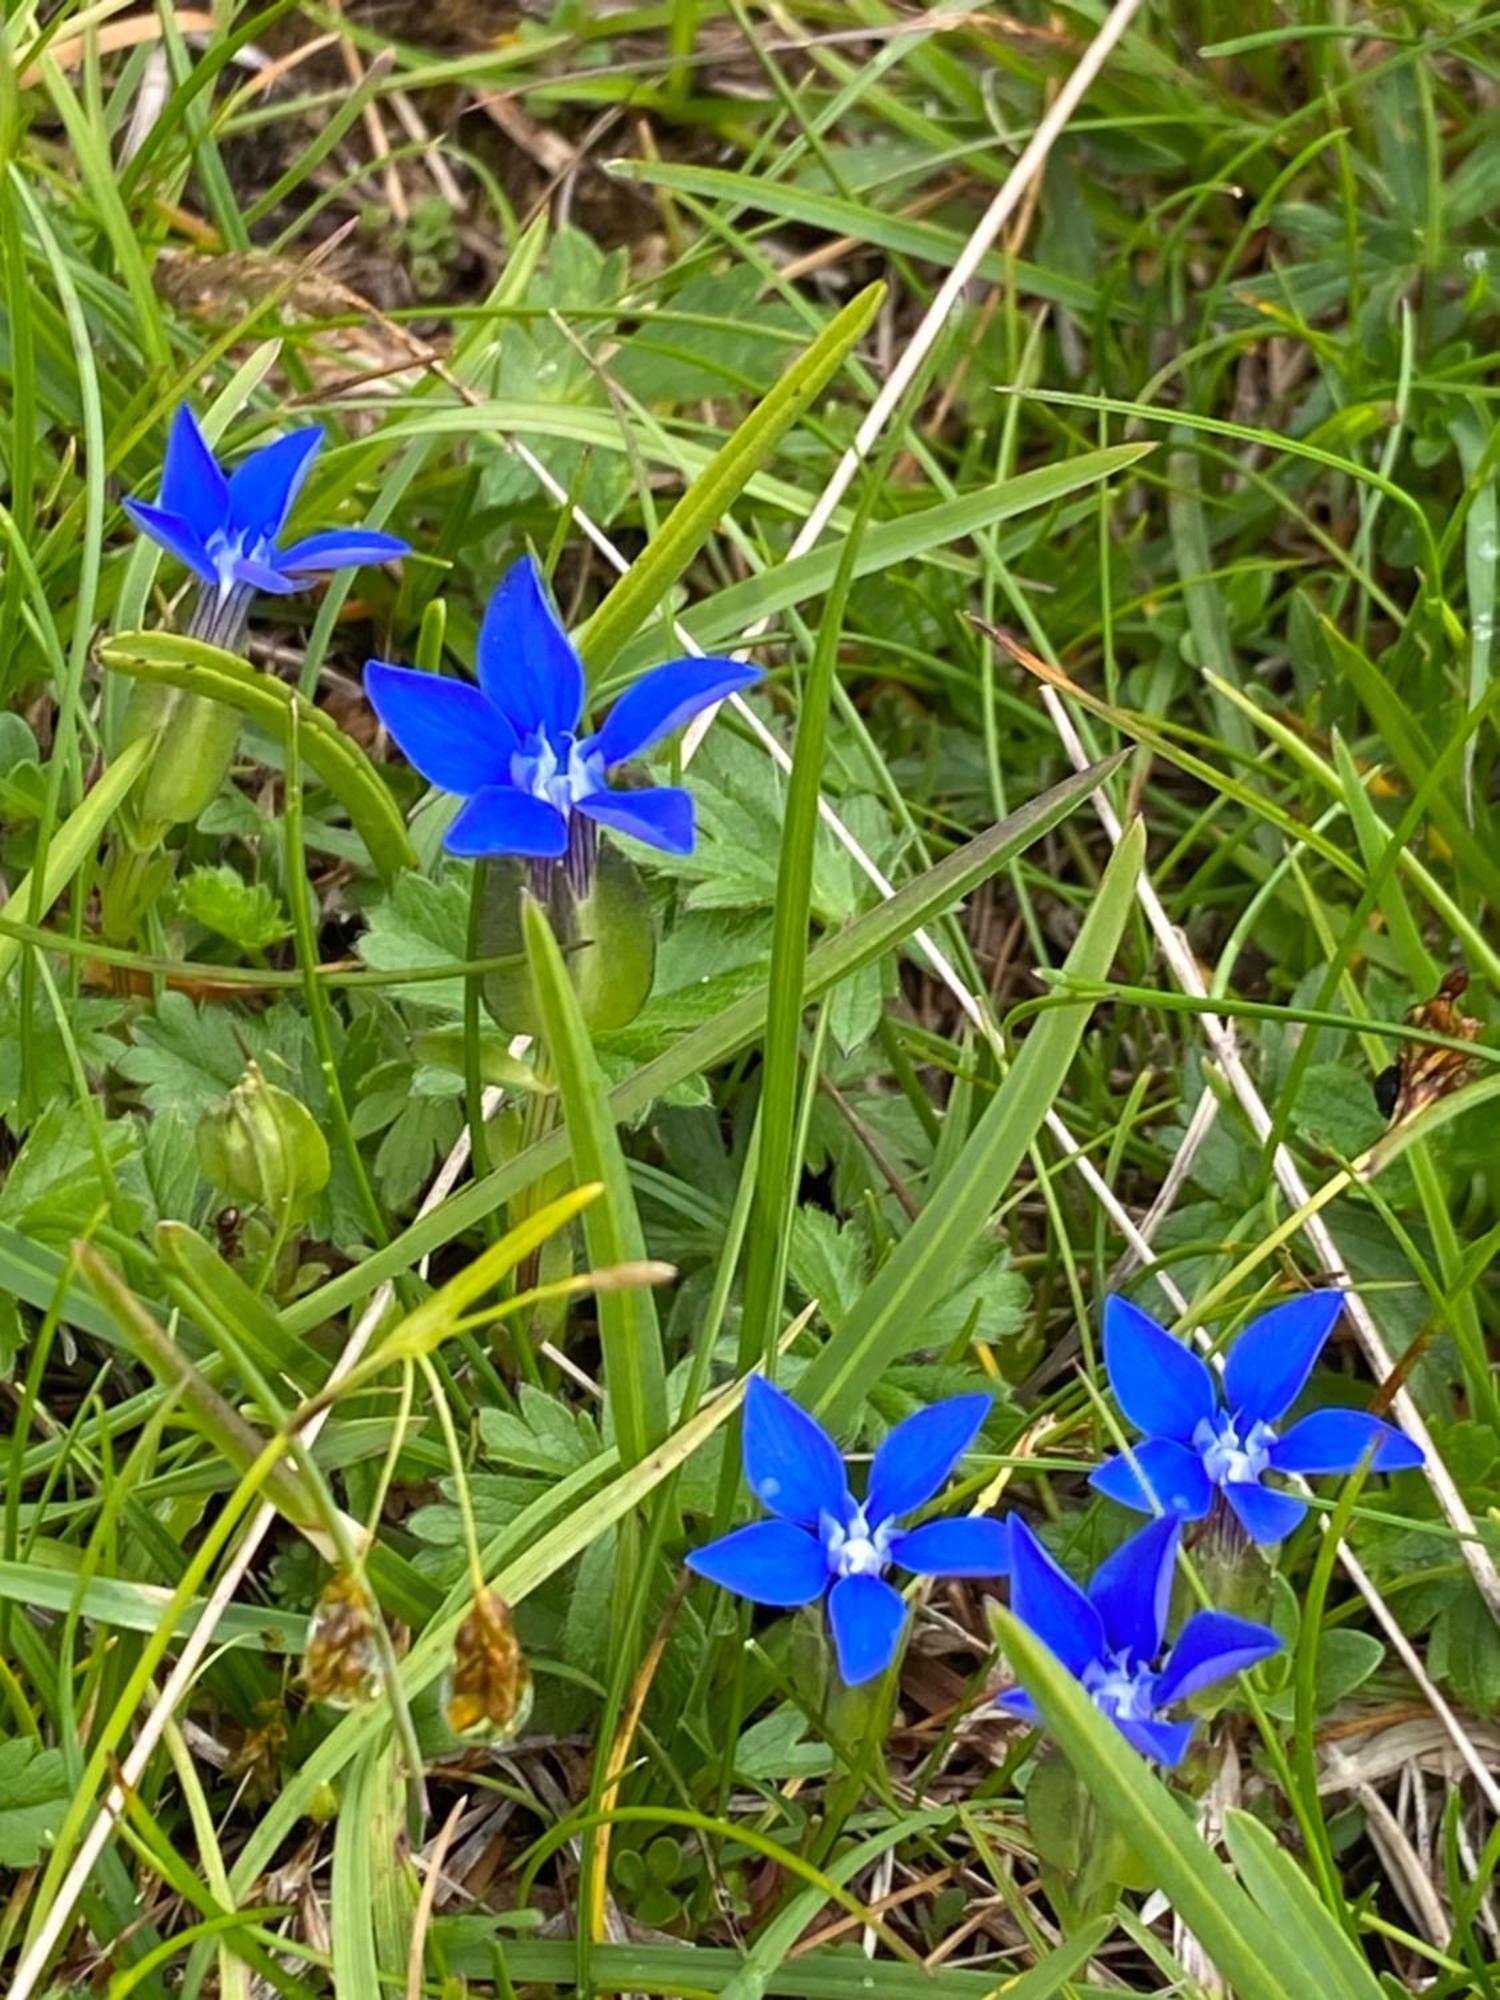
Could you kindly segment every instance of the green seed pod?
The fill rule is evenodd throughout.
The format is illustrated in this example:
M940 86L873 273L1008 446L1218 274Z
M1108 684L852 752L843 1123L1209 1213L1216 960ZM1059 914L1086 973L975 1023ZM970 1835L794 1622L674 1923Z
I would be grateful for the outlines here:
M196 820L217 793L231 766L242 720L235 710L215 700L149 681L138 681L132 689L124 724L124 743L152 734L158 737L157 751L132 790L131 807L134 818L142 828L159 829Z
M198 1157L205 1176L232 1202L263 1208L279 1221L296 1222L330 1178L331 1164L327 1143L308 1109L289 1093L268 1082L253 1061L238 1085L200 1120L197 1132Z

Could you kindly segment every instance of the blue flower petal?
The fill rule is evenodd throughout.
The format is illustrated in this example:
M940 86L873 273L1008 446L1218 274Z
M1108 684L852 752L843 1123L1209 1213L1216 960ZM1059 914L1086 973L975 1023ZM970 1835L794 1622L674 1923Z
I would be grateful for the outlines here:
M158 504L163 512L181 517L203 541L215 530L226 526L229 512L228 484L191 408L184 404L177 409L170 429Z
M1132 1720L1116 1716L1113 1720L1121 1733L1140 1754L1168 1768L1176 1768L1186 1753L1194 1731L1194 1723L1182 1722Z
M489 785L475 792L454 819L443 838L446 851L461 858L482 858L505 855L542 859L558 859L568 851L568 829L562 814L550 803L508 785Z
M747 1388L743 1424L743 1456L746 1481L763 1505L782 1518L816 1530L824 1513L843 1523L851 1511L844 1462L834 1442L815 1419L762 1376L752 1375Z
M1343 1308L1344 1294L1336 1289L1304 1294L1264 1313L1244 1329L1229 1352L1224 1375L1224 1391L1229 1408L1248 1423L1256 1421L1275 1423L1296 1400Z
M1375 1446L1371 1469L1383 1472L1413 1469L1424 1464L1424 1450L1396 1427L1366 1412L1342 1409L1327 1409L1313 1412L1296 1423L1270 1449L1271 1464L1280 1472L1303 1474L1347 1473L1354 1470Z
M1148 1436L1162 1436L1189 1443L1197 1423L1215 1414L1217 1399L1213 1378L1205 1362L1131 1302L1115 1294L1106 1301L1103 1324L1105 1362L1116 1400L1129 1421Z
M1010 1559L1009 1529L1005 1521L984 1517L967 1517L931 1522L893 1538L890 1549L891 1559L903 1568L918 1574L954 1577L988 1577L1008 1574Z
M557 617L534 559L528 555L512 565L491 597L479 634L477 662L479 684L492 702L508 716L522 737L541 730L556 744L560 736L577 728L586 691L581 665Z
M1279 1541L1294 1530L1307 1512L1306 1504L1298 1498L1252 1482L1227 1481L1221 1489L1252 1541L1266 1546Z
M123 504L128 515L138 528L209 584L217 581L217 572L195 529L186 517L148 504L127 499Z
M641 755L684 725L699 711L761 679L760 670L726 658L705 657L676 660L651 670L634 682L615 704L588 747L602 752L606 768Z
M306 587L303 581L285 575L269 561L262 561L252 557L241 556L233 559L233 579L238 584L273 595L291 595Z
M1157 1659L1164 1636L1171 1596L1180 1528L1177 1517L1163 1514L1123 1544L1094 1572L1087 1593L1102 1621L1109 1650L1129 1656L1133 1667L1149 1666Z
M757 1522L687 1555L687 1566L697 1574L755 1603L785 1608L807 1604L820 1596L830 1580L826 1552L820 1540L801 1528L785 1521Z
M289 575L382 563L409 554L409 544L398 538L367 528L321 532L304 538L276 556L277 567Z
M1089 1484L1110 1499L1141 1512L1167 1511L1185 1520L1200 1520L1210 1511L1214 1490L1197 1452L1168 1438L1148 1438L1135 1445L1129 1455L1121 1453L1103 1463L1090 1474Z
M512 756L518 747L512 728L478 689L464 682L371 660L365 670L365 693L381 722L409 760L429 783L465 797L487 787L509 784Z
M996 1707L1036 1727L1043 1727L1043 1718L1034 1698L1024 1688L1014 1687L1000 1692L995 1699Z
M656 787L629 791L599 790L575 799L575 809L601 824L671 854L690 854L694 844L694 818L692 797L684 788Z
M239 465L228 481L229 520L234 531L244 531L251 540L276 538L324 437L321 426L311 426L289 434L251 453Z
M1179 1636L1157 1681L1154 1693L1156 1703L1164 1708L1260 1662L1282 1649L1282 1641L1270 1627L1217 1611L1201 1611L1191 1618Z
M968 1449L994 1404L987 1392L952 1398L919 1411L902 1421L880 1445L874 1457L865 1509L872 1525L905 1515L929 1501L941 1490L958 1461Z
M1011 1607L1015 1616L1042 1640L1063 1665L1077 1677L1103 1656L1105 1643L1102 1620L1086 1594L1057 1565L1019 1515L1011 1515Z
M878 1576L857 1573L840 1579L829 1594L828 1609L840 1675L847 1686L857 1686L885 1670L894 1658L906 1618L906 1605L900 1593Z

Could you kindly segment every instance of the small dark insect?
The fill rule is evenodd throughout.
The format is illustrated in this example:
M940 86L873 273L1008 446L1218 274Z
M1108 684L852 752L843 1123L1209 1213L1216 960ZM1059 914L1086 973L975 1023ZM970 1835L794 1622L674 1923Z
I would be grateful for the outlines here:
M1393 1117L1400 1094L1403 1067L1399 1061L1390 1065L1375 1077L1372 1088L1378 1109L1388 1121Z
M1468 1079L1473 1067L1471 1059L1459 1050L1411 1041L1403 1046L1399 1060L1374 1077L1373 1091L1378 1109L1389 1122L1400 1123L1429 1104L1459 1088ZM1406 1017L1410 1025L1457 1040L1474 1041L1480 1032L1481 1022L1460 1012L1457 1003L1470 983L1466 969L1456 968L1446 975L1436 995L1410 1009Z
M226 1206L215 1218L215 1230L221 1255L231 1258L237 1248L244 1218L241 1210L234 1206Z

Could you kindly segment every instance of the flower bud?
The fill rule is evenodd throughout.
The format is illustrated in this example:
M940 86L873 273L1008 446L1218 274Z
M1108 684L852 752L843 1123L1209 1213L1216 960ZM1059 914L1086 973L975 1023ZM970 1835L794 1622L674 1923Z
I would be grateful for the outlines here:
M496 1592L484 1590L454 1636L454 1653L445 1690L445 1714L452 1733L468 1740L510 1741L524 1726L532 1708L533 1685L529 1667L518 1640L509 1606Z
M331 1164L327 1143L308 1109L287 1091L269 1083L253 1061L241 1080L221 1103L205 1113L197 1129L198 1156L204 1175L232 1202L260 1207L279 1221L296 1222L330 1178Z
M219 701L144 679L133 686L125 717L124 743L155 734L158 748L132 790L131 810L141 828L155 829L196 820L217 793L230 768L240 732L240 714Z

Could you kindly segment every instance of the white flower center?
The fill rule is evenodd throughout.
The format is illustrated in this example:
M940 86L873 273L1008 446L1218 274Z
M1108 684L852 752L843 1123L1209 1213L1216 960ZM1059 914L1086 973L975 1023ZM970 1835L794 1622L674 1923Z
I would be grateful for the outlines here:
M1129 1721L1149 1721L1155 1714L1154 1692L1156 1676L1148 1667L1132 1667L1125 1655L1113 1654L1104 1662L1090 1668L1084 1678L1084 1685L1103 1714Z
M855 1507L846 1522L840 1522L825 1513L821 1527L830 1567L839 1578L853 1575L881 1575L889 1565L890 1526L884 1521L871 1528L861 1507Z
M247 552L248 530L232 535L222 529L217 529L207 538L205 548L216 569L218 594L221 600L226 600L239 585L235 567L247 554L252 561L263 562L274 547L269 537L261 536Z
M573 803L601 789L603 782L602 760L598 755L582 756L576 736L566 731L555 746L545 731L539 730L526 739L522 749L512 758L512 780L518 788L553 805L566 817Z
M1217 1487L1230 1483L1258 1483L1270 1466L1270 1447L1275 1443L1277 1434L1271 1426L1261 1421L1254 1421L1242 1439L1232 1414L1225 1412L1216 1417L1202 1419L1194 1431L1193 1442L1209 1478Z

